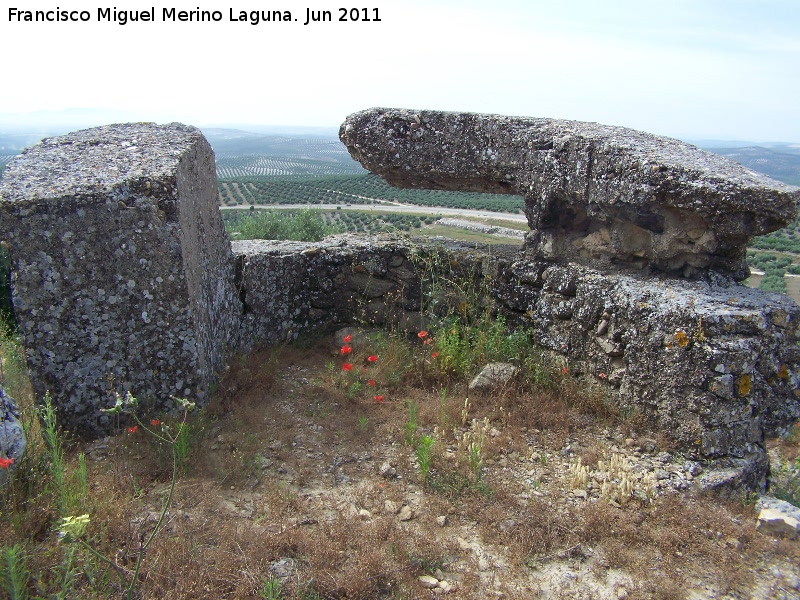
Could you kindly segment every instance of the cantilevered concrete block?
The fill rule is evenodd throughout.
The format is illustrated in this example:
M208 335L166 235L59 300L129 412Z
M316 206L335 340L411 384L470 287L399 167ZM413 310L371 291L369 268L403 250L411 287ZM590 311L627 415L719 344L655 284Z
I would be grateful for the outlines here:
M546 260L577 261L589 266L648 269L686 277L702 276L713 270L741 280L747 277L746 246L751 238L786 226L796 218L800 190L754 172L730 160L679 141L625 128L565 120L450 112L376 108L349 115L339 133L354 159L395 186L518 194L525 198L525 210L531 229L525 246Z

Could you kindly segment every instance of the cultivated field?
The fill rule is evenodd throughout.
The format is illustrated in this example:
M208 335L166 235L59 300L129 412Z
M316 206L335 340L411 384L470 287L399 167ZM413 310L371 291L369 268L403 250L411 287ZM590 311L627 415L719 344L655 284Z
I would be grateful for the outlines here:
M392 202L422 206L473 209L512 213L521 213L524 206L524 200L519 196L508 195L394 188L376 175L361 175L308 177L302 176L259 178L247 177L219 180L221 203L226 206L291 204L305 203L310 204L369 204Z

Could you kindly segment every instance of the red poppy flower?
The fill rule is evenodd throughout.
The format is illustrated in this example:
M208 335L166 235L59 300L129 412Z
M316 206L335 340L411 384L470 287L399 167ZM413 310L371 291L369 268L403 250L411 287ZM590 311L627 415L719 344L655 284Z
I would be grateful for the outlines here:
M376 383L374 379L370 379L369 378L368 383L371 387L375 387L376 385Z
M150 421L150 425L154 427L159 426L161 423L161 421L157 419L153 419Z
M14 458L9 458L3 457L1 458L0 459L0 468L4 469L8 469L10 465L14 463Z
M127 428L127 432L132 434L137 432L138 430L138 425L134 425Z
M353 365L349 363L343 363L342 368L342 370L347 371L351 371L353 367Z
M346 343L350 343L352 340L352 336L353 335L349 334L343 337L343 341Z
M435 351L431 353L431 357L434 358L438 357L439 353L436 351Z
M605 373L599 373L598 375L601 379L605 379L607 378L607 374Z
M374 355L372 355L367 358L368 361L373 363L377 361L378 360L378 356Z
M377 402L383 402L384 398L384 396L382 395L375 395L374 398Z
M428 334L428 332L424 330L420 331L419 331L417 335L420 339L424 339Z
M342 346L340 351L341 355L345 355L350 353L352 352L352 348L350 346L344 345L346 346Z
M567 374L569 372L567 367L563 367L562 369L562 373L565 374Z

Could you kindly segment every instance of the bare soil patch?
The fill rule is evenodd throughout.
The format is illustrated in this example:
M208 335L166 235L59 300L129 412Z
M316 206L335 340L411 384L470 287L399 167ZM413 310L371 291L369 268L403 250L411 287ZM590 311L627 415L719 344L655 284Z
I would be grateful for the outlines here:
M143 598L266 598L265 581L284 598L795 598L800 596L800 542L770 538L756 532L752 497L725 500L696 492L690 467L658 437L644 433L644 422L616 415L564 373L558 384L539 391L513 384L482 397L468 392L466 382L434 380L421 363L413 373L391 374L399 358L388 349L372 364L366 346L343 358L333 341L325 338L307 348L287 347L247 356L231 364L210 406L192 425L192 449L167 516L168 523L149 550L141 573ZM141 431L86 445L96 497L92 519L95 542L124 566L156 519L171 473L164 454ZM627 461L639 492L617 502L594 479L614 455ZM458 439L482 430L479 471L471 467ZM428 477L422 477L419 449L421 436L433 437ZM577 461L589 471L589 481L576 487L573 482ZM58 560L55 546L42 545L36 561ZM36 528L46 537L47 526L32 519L22 528ZM415 429L409 435L410 406L416 406ZM645 481L656 482L649 496L640 491ZM86 578L83 582L84 597L95 597ZM422 345L411 345L411 353L426 352ZM341 370L346 359L356 373Z

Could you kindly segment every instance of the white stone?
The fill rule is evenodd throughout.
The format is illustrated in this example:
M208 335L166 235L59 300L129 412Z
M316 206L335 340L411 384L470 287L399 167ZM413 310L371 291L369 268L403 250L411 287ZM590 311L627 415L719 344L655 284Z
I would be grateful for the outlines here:
M514 365L507 363L490 363L483 367L481 371L472 381L469 385L469 390L485 391L489 391L494 388L504 385L509 382L518 370Z
M759 514L756 530L760 532L771 535L786 536L792 537L800 534L800 521L790 516L779 510L772 508L762 508Z
M423 587L430 589L438 588L440 581L434 577L430 575L421 575L418 579Z
M439 589L446 593L451 591L454 589L454 585L451 583L445 580L440 580L438 586Z

